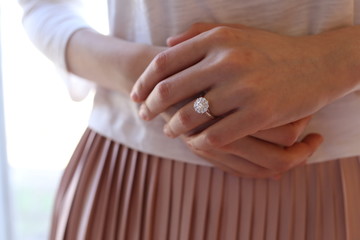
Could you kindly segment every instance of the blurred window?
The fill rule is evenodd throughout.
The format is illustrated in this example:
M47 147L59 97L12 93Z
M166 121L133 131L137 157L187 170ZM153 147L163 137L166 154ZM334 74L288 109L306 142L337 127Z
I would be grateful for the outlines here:
M66 166L77 143L86 127L91 108L92 100L91 96L81 102L74 102L70 99L65 85L58 75L56 70L52 63L37 50L29 40L23 28L21 21L22 10L15 0L2 0L1 30L3 87L4 109L8 162L8 170L13 217L7 219L13 226L14 240L44 240L48 238L48 232L51 218L53 202L61 174ZM107 32L106 6L102 0L85 1L92 5L87 7L86 16L94 28L104 33ZM0 143L2 148L1 136L0 132ZM5 226L0 222L1 227Z

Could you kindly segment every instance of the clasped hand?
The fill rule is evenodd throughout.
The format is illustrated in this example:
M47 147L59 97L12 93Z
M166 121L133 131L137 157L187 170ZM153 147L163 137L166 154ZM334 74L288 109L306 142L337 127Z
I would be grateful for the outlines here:
M164 127L164 132L170 137L182 136L193 152L207 159L224 170L241 176L252 177L268 177L278 175L304 162L318 147L322 140L320 134L310 134L300 141L297 139L307 124L310 116L329 102L328 90L323 87L328 76L323 59L324 53L316 37L295 37L285 36L239 25L196 24L184 33L169 39L168 43L171 47L157 55L134 85L131 96L134 101L142 103L139 114L145 120L150 120L170 107L187 99L194 99L203 91L209 102L211 113L217 117L214 121L204 114L196 113L193 108L193 101L189 101L175 113Z

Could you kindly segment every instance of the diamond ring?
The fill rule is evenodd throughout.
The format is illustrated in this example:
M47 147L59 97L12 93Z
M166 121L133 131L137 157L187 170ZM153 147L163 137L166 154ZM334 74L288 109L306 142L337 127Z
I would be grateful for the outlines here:
M200 114L205 114L212 119L216 118L210 113L209 106L209 104L206 98L202 97L200 97L196 99L193 106L195 111Z

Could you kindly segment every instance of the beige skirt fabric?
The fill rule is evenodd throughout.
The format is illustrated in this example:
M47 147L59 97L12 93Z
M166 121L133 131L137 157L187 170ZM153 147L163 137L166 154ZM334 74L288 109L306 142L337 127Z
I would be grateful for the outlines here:
M360 240L360 158L356 157L331 161L299 167L285 174L280 180L260 179L242 179L215 168L195 165L150 155L134 150L115 142L87 129L78 146L62 178L55 202L50 239L143 240L210 240L214 239L227 240Z

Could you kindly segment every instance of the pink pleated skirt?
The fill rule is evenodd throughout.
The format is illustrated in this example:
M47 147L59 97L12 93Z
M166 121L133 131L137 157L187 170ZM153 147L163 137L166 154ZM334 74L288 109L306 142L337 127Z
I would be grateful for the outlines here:
M236 240L360 240L360 157L355 157L335 160L299 167L285 174L280 180L264 179L245 179L237 177L215 168L190 164L147 154L137 151L106 138L87 128L62 178L55 202L50 239L95 240Z

